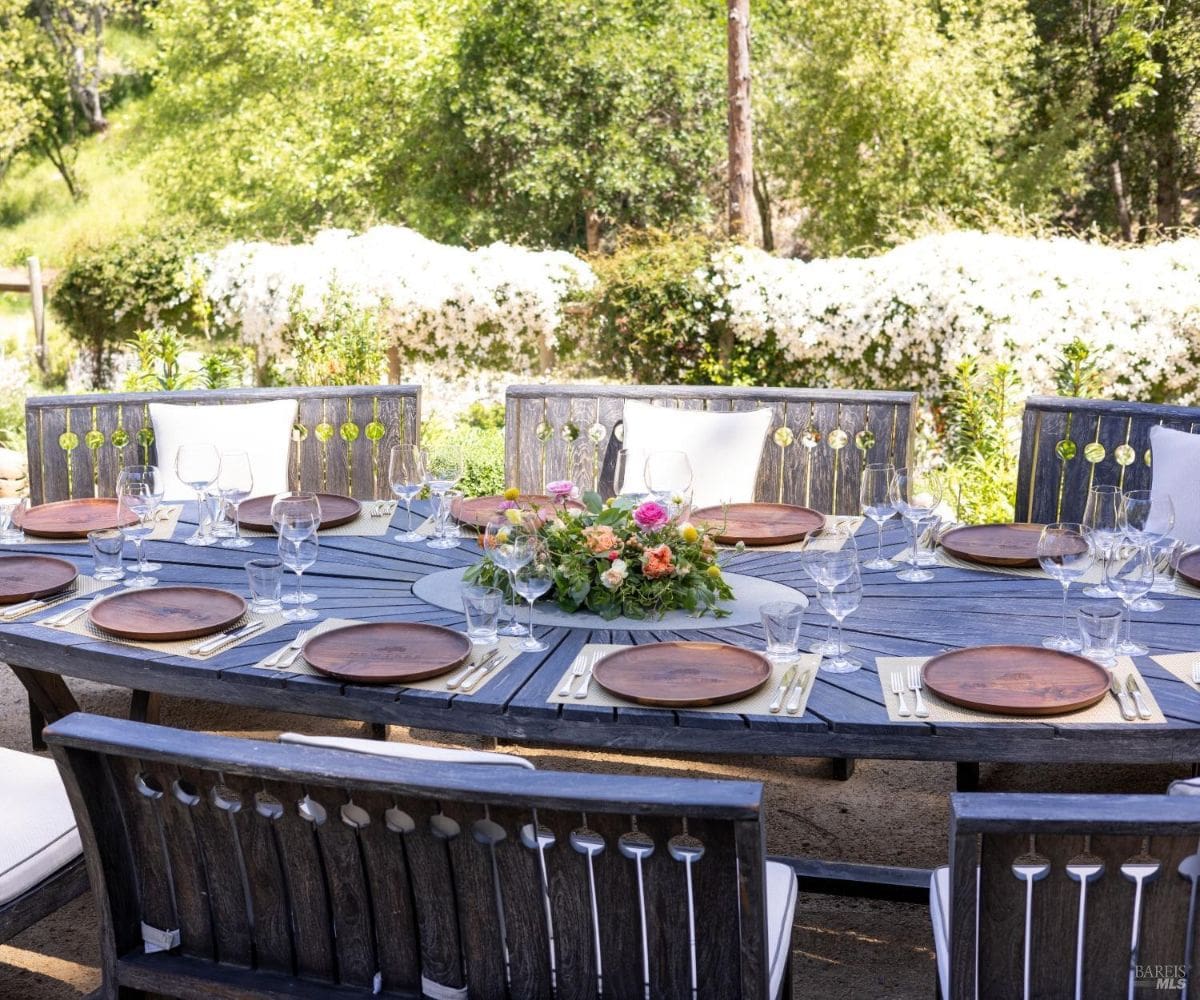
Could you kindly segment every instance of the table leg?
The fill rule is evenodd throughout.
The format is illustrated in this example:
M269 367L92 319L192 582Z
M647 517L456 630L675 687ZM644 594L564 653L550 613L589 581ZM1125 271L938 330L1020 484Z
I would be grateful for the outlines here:
M31 746L34 751L40 751L48 749L41 735L45 724L45 718L31 696L28 696L28 703Z
M846 781L852 777L855 771L856 762L856 758L834 758L831 760L832 768L832 775L835 780Z
M36 709L42 724L51 723L81 709L63 679L59 675L8 664L14 673L28 691L31 709ZM36 731L35 747L41 742L39 725ZM38 724L31 710L31 726Z
M385 723L372 722L367 724L370 739L386 742L388 738L388 728Z
M980 765L976 762L956 762L956 790L960 792L978 792L980 780Z
M130 720L154 724L160 724L161 704L160 697L157 693L138 690L132 690L131 695L129 714Z

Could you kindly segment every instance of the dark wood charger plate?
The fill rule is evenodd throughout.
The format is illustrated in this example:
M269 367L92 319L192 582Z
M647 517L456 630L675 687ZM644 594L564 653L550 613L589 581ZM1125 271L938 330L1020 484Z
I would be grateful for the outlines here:
M438 676L464 665L471 655L472 643L464 634L441 626L410 622L376 622L351 625L325 632L308 640L301 651L304 658L314 670L337 679L357 683L408 683Z
M33 536L54 539L84 539L90 531L125 527L136 523L138 518L130 512L120 516L118 499L112 498L81 498L38 505L23 512L15 522L25 533Z
M235 624L246 614L246 602L236 594L213 588L194 586L170 586L126 590L97 602L88 613L90 623L101 631L120 638L165 642L202 637L220 632Z
M607 654L594 665L593 676L595 682L614 695L637 704L664 707L702 707L734 701L753 693L771 678L771 663L759 652L721 643L673 641L627 647Z
M11 605L61 592L73 584L78 576L78 569L68 561L50 556L17 554L0 556L0 605Z
M342 526L356 519L361 511L361 504L357 500L343 495L327 493L317 493L321 514L320 529L326 529ZM252 530L271 532L275 531L271 510L275 496L260 496L247 499L239 506L239 519L242 527Z
M757 546L789 544L803 540L810 534L824 528L825 516L810 508L794 505L771 503L737 503L724 506L717 505L698 509L691 513L692 522L703 523L722 530L715 540L722 544L736 544L740 541L749 546Z
M1200 587L1200 548L1179 557L1176 563L1176 570L1179 576L1194 586Z
M481 529L485 528L490 521L502 515L504 509L500 506L507 501L503 495L490 495L473 498L465 498L455 503L451 512L454 519L461 523ZM515 502L520 507L527 510L532 508L539 511L545 508L557 509L558 505L548 495L521 494ZM583 504L573 500L568 500L565 506L578 510L586 509Z
M1110 676L1104 668L1080 655L1038 647L1015 645L990 645L952 651L932 657L923 666L923 680L928 689L946 701L969 709L1013 716L1040 716L1064 714L1084 709L1102 700L1109 692Z
M950 555L965 561L1005 567L1038 567L1038 543L1044 526L1040 524L1020 523L1000 523L958 527L947 531L940 539L941 546ZM1078 551L1083 552L1087 544L1080 539Z

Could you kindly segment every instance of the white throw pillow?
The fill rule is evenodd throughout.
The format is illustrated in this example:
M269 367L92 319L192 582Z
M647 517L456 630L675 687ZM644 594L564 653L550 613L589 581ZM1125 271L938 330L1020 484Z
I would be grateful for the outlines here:
M754 501L757 477L766 435L773 418L773 412L766 408L745 412L718 412L682 409L629 400L624 405L622 446L631 454L641 458L631 462L620 488L621 493L644 493L644 456L654 451L678 450L687 453L693 472L692 502L697 507Z
M512 766L533 770L535 766L524 757L503 753L438 747L417 743L401 743L349 737L329 737L313 736L286 731L278 736L279 742L355 752L418 761L485 765L490 766Z
M1159 520L1157 508L1164 496L1171 499L1175 519L1174 527L1170 534L1188 545L1200 545L1200 436L1156 425L1149 430L1152 456L1152 501L1151 526Z
M175 455L182 444L205 443L214 445L219 452L243 451L248 454L253 474L252 496L272 495L290 490L289 471L293 426L297 418L298 402L294 398L241 404L192 405L163 403L150 403L149 408L159 465L164 481L164 499L168 501L195 500L195 490L179 481L175 471Z

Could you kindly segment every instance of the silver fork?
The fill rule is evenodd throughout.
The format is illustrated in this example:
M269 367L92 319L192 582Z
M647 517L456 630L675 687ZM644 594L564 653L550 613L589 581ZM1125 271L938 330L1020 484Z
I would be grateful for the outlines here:
M911 714L904 696L904 684L900 671L895 671L890 674L890 680L892 693L898 698L898 715L901 717L909 717Z
M300 631L292 641L271 655L263 662L266 667L274 667L288 665L298 657L301 648L313 629ZM294 652L295 656L288 656ZM286 657L288 664L284 663Z
M922 685L921 668L917 666L909 666L907 670L908 678L908 687L914 693L915 705L914 715L919 718L926 718L930 714L922 695Z
M498 648L489 652L480 662L469 662L464 668L447 680L446 685L447 689L452 690L459 688L469 675L480 669L488 666L502 654Z
M62 611L43 620L41 624L57 628L65 627L73 623L89 611L101 598L94 598L81 606Z
M558 697L565 698L571 696L571 690L576 681L586 673L588 669L588 663L585 659L581 658L573 664L570 674L558 691Z

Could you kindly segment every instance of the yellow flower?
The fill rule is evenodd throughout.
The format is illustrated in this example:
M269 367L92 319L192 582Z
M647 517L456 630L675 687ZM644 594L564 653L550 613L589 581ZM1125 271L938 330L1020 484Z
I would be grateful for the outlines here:
M495 537L497 544L505 544L509 542L510 538L510 533L508 529L504 528L497 532Z
M719 566L715 564L709 566L706 572L709 577L715 580L720 579L722 574Z
M505 500L512 501L516 501L520 495L519 489L515 487L510 487L504 490L503 496Z
M684 542L691 544L696 542L699 538L699 531L690 523L686 522L679 527L679 533Z
M507 520L513 525L518 525L522 522L523 516L522 512L516 508L510 508L504 511Z

